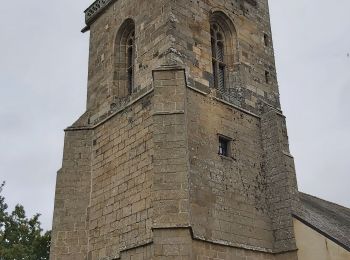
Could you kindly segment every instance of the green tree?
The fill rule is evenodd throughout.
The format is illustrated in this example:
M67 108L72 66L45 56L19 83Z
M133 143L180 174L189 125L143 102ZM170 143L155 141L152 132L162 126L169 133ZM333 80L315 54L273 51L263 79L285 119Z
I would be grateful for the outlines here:
M11 213L8 212L8 206L5 202L5 198L1 194L3 190L5 183L0 184L0 260L45 260L49 259L49 254L51 235L50 231L43 233L39 219L39 213L30 218L27 218L23 206L17 205Z

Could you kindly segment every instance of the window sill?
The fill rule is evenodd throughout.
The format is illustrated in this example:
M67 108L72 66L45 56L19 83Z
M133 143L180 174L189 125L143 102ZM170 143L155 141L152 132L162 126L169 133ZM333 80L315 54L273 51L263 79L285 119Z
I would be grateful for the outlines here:
M231 157L218 154L221 159L224 160L231 161L231 162L235 161L235 159Z

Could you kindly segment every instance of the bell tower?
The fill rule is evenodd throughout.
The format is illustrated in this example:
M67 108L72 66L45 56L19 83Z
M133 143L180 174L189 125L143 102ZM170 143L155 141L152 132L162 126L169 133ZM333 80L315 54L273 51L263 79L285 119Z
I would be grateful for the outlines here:
M96 0L86 11L86 26L82 32L90 31L89 71L86 112L71 126L66 129L63 163L57 178L51 253L51 260L174 259L258 259L297 260L292 214L298 207L298 193L293 158L290 154L285 120L280 105L267 0Z

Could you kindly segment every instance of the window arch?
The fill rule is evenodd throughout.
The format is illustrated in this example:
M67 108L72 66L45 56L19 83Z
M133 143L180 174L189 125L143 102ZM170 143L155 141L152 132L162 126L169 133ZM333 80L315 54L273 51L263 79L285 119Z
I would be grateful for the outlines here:
M128 36L126 45L127 59L126 69L127 71L127 84L128 94L130 94L133 92L134 74L134 66L135 46L135 32L134 30L130 32Z
M213 79L213 85L216 89L220 90L224 90L226 87L227 77L229 68L233 66L234 62L238 59L236 48L237 50L237 36L235 28L233 24L229 18L225 14L221 12L214 12L211 16L210 23L211 45L212 57Z
M135 39L135 22L131 19L127 19L122 25L118 31L115 43L115 73L114 80L118 90L116 94L119 97L123 97L127 96L131 94L135 91L134 87L135 63L136 52Z
M224 60L225 52L225 41L224 34L221 27L216 23L212 23L211 26L211 38L212 58L213 76L214 80L214 84L215 88L220 89L224 89L225 87L225 69L226 65Z

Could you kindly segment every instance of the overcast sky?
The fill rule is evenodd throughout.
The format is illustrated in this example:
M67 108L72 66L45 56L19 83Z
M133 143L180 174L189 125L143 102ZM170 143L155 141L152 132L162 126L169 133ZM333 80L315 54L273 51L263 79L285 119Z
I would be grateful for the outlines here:
M89 33L81 34L80 30L84 25L83 10L91 4L93 0L65 0L55 1L35 0L4 1L0 6L0 85L0 181L5 180L7 184L4 194L8 203L11 207L18 203L23 204L29 215L40 212L44 228L51 229L56 172L61 166L63 143L63 129L75 121L84 112L86 97L88 42ZM350 207L350 99L350 9L350 0L270 0L272 27L283 110L287 118L292 153L295 157L298 180L300 190Z

